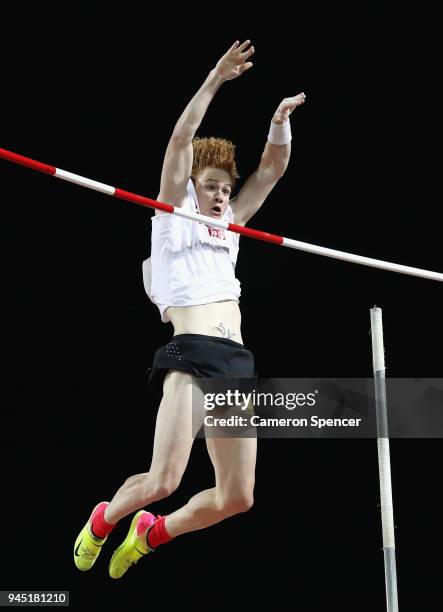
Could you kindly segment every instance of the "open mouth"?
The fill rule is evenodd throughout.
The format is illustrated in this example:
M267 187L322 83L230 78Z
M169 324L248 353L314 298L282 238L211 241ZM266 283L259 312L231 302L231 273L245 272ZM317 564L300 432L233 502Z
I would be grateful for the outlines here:
M220 206L218 205L214 205L216 206L212 207L211 212L215 213L216 215L221 216L221 212L222 210Z

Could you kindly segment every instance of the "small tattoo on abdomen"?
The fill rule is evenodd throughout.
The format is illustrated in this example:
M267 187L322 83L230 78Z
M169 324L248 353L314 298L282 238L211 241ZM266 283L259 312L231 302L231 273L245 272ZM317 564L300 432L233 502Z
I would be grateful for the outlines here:
M225 328L224 324L222 322L217 325L214 329L220 332L223 338L228 338L228 339L236 335L236 332L234 332L230 330Z

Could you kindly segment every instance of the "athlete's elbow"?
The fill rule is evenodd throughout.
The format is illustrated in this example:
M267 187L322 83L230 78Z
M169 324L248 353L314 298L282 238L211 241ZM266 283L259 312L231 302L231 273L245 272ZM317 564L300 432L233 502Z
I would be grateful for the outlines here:
M187 126L182 127L174 129L170 141L173 144L179 145L181 146L190 144L195 134L195 130Z
M274 184L283 177L287 169L288 163L284 162L275 162L262 167L260 174L262 182L270 184Z
M276 182L281 179L284 175L288 166L288 163L283 163L279 164L275 164L272 169L271 171L273 179Z

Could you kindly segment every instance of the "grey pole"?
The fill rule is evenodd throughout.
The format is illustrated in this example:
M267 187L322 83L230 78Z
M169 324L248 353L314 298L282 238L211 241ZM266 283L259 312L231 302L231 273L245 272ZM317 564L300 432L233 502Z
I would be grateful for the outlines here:
M381 507L384 560L387 607L387 612L398 612L398 600L394 529L392 491L389 442L387 410L385 376L384 344L383 340L382 309L375 306L370 311L372 343L373 365L375 388L376 414L379 472Z

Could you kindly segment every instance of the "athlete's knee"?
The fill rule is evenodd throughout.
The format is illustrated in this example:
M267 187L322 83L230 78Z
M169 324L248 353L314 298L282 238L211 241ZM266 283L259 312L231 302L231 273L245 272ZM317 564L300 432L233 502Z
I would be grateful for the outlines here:
M178 488L180 481L172 480L165 480L167 481L159 482L155 483L154 490L154 497L158 500L168 497Z
M146 480L144 489L147 497L148 497L152 500L159 500L170 496L178 487L181 481L182 474L177 472L174 470L164 470L154 473L150 472L150 477Z
M252 508L254 500L252 491L245 490L229 494L222 498L221 507L221 511L226 517L241 513L246 512Z

